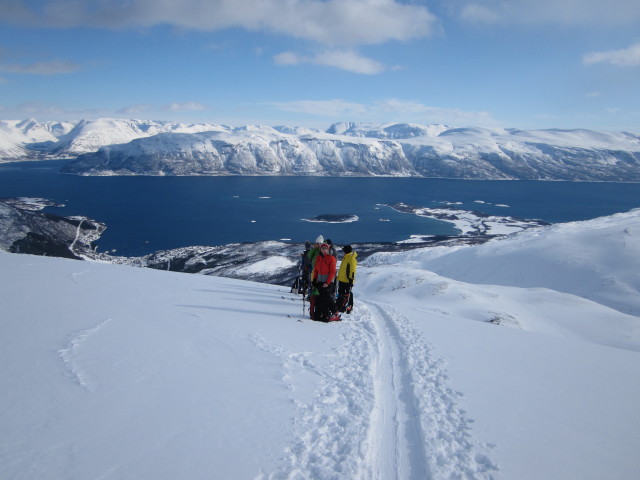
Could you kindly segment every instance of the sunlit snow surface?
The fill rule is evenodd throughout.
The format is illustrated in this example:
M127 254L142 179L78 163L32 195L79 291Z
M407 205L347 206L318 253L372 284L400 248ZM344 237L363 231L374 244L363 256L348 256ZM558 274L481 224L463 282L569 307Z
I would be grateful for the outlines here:
M536 229L479 246L423 249L394 254L377 254L359 267L355 289L355 310L340 323L324 324L307 321L301 298L283 287L201 275L190 275L106 264L0 253L0 364L0 478L15 479L177 479L489 479L634 479L639 468L640 418L637 405L640 394L640 276L640 210L604 218Z

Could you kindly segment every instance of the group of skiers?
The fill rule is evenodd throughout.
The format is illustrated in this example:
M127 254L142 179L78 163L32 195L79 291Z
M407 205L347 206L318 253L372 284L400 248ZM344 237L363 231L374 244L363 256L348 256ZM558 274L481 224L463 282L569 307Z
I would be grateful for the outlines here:
M309 315L311 319L328 322L341 320L340 313L351 313L353 306L353 298L352 289L355 279L357 264L357 254L349 244L342 248L344 255L337 272L337 251L330 239L325 240L321 234L316 239L313 246L307 241L305 245L305 251L302 255L298 291L309 298Z

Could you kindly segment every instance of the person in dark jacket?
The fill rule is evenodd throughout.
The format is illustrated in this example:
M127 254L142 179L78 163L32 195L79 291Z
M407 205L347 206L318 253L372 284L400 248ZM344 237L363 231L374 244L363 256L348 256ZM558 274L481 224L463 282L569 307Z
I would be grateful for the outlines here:
M309 241L305 241L305 251L301 254L300 273L300 279L301 279L298 293L302 293L304 296L308 291L310 282L311 268L311 261L309 258L309 253L311 249L311 245Z

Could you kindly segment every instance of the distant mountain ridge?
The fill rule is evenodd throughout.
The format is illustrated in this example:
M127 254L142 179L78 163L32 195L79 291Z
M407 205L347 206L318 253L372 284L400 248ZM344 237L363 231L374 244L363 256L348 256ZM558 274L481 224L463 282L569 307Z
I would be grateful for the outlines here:
M72 124L0 121L0 161L30 160L48 158L67 158L74 159L64 167L63 172L81 175L289 175L430 177L466 179L601 181L640 182L640 136L633 133L551 129L530 131L498 128L453 128L444 125L336 123L324 132L308 128L281 126L252 126L234 127L212 124L187 124L159 121L96 119Z

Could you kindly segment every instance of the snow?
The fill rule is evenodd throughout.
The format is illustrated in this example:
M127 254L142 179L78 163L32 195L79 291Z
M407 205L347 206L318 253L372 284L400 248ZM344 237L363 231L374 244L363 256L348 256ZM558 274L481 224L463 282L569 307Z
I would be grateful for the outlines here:
M238 269L238 273L245 274L257 274L271 272L279 270L283 270L289 268L295 264L291 259L283 256L274 256L251 264L245 267L241 267Z
M640 209L622 214L528 231L478 246L429 248L371 257L357 268L354 312L339 323L325 324L304 320L302 300L288 288L231 279L0 252L0 364L0 478L77 479L336 479L635 479L639 467L640 416L638 412L640 361L639 279ZM260 268L280 268L279 259L269 259Z
M589 221L558 224L542 229L527 230L514 237L494 241L475 247L441 248L423 249L403 254L386 253L377 255L369 261L379 264L401 264L429 270L444 276L466 282L523 287L542 287L581 296L633 315L640 316L640 274L637 267L640 256L640 208L631 211Z
M0 120L0 162L5 158L20 158L29 156L24 145L42 142L54 142L58 141L59 137L67 133L72 129L73 125L66 122L47 122L42 124L32 119L22 121L12 120Z

